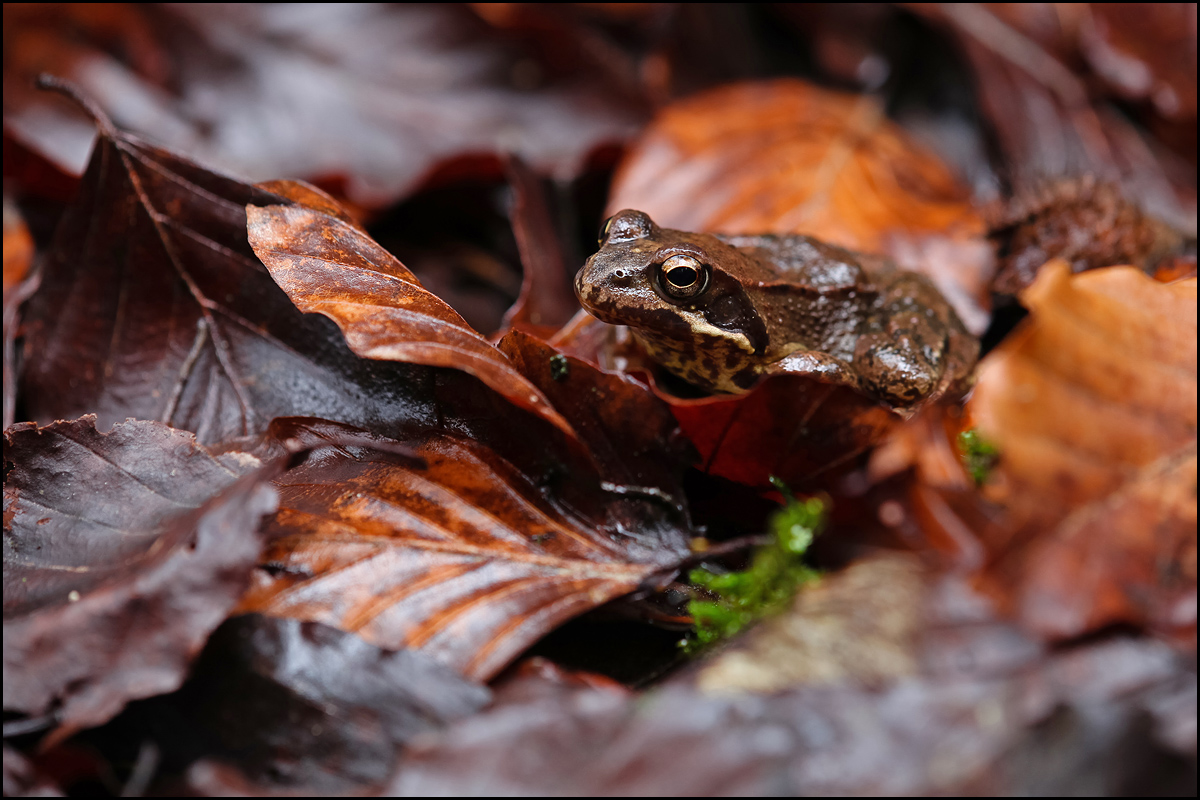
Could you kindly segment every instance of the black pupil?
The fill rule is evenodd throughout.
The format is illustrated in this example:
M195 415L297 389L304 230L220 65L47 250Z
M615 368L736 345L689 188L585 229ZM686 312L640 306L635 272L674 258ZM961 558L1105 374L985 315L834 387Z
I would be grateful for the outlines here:
M680 266L672 269L667 272L666 277L669 283L678 288L685 288L695 284L698 279L698 271L694 268L690 267Z

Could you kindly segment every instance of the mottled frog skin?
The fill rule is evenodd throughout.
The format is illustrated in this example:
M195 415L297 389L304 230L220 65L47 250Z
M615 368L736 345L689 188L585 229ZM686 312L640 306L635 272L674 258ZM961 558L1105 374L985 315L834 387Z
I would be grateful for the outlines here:
M575 279L576 292L585 309L604 322L628 326L646 352L666 369L694 385L715 392L746 392L762 375L783 372L817 375L833 382L847 384L898 407L911 406L965 384L978 354L978 341L967 332L949 303L925 276L897 269L882 257L857 254L803 235L711 235L660 228L642 211L624 210L613 216L605 226L599 251L589 258Z

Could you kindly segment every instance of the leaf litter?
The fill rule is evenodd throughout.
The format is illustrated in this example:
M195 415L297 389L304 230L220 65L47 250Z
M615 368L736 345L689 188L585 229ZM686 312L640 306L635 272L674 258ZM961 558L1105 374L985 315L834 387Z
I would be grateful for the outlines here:
M488 68L430 93L427 120L390 155L329 141L365 141L385 127L354 91L332 116L310 80L313 122L278 136L295 93L244 92L246 75L320 76L304 46L376 25L349 61L334 46L327 75L353 75L413 12L365 7L323 31L283 27L257 49L241 47L290 17L287 7L197 18L188 11L116 7L63 13L78 27L65 39L57 19L6 6L6 60L6 193L29 220L44 286L6 322L6 376L17 375L13 418L41 421L6 432L91 431L99 451L138 453L127 472L195 506L172 510L107 492L89 459L5 449L7 791L55 791L93 781L111 792L288 793L1091 793L1180 791L1195 775L1195 388L1194 279L1157 287L1121 262L1169 281L1189 272L1188 215L1194 235L1194 173L1178 167L1195 135L1194 81L1159 57L1189 39L1162 8L1116 28L1121 11L1052 7L880 9L865 30L849 15L762 8L615 13L582 9L477 12L492 28L464 25L463 10L428 12L435 30L469 32L462 43L421 44L453 73L473 51ZM929 271L980 331L989 324L989 290L1016 291L1032 313L1021 329L1012 305L991 314L979 387L965 405L951 397L897 414L841 386L771 378L740 398L681 393L611 332L578 319L557 332L575 306L562 290L604 208L635 204L684 228L745 232L803 230ZM829 500L827 529L794 567L823 577L688 664L667 653L617 671L594 647L630 652L644 637L596 632L688 623L686 601L706 591L686 575L753 575L770 512L770 476ZM522 264L525 279L495 348L461 321L458 294L432 295L382 246L397 218L371 212L400 197L409 232L434 222L451 246L477 212L451 203L471 196L513 232L469 241L486 264ZM61 212L67 185L37 160L80 131L9 86L41 58L71 70L96 54L117 71L87 73L88 88L122 121L226 165L257 152L249 178L313 178L350 204L286 179L255 186L225 178L107 126L73 207ZM518 117L537 105L578 134L566 150L546 145L534 124L498 159L493 129L466 133L488 93ZM89 571L40 570L48 605L9 603L9 552L51 543L60 561ZM141 532L89 551L78 523L25 513L34 492L49 488L63 509ZM25 699L9 701L9 646L31 631L71 668L22 675ZM615 151L583 167L581 155L650 106L658 109L606 188ZM235 466L288 463L283 475L214 481L164 467L178 457ZM924 151L888 117L917 128L995 139L992 151ZM551 631L568 663L632 676L638 690L520 656ZM686 52L719 19L730 54L760 50L769 68ZM238 564L223 581L164 578L200 552ZM97 623L139 621L148 583L162 616L91 648ZM929 49L971 80L935 84L910 58ZM248 213L273 232L263 268L246 236ZM224 553L204 548L206 525L233 517ZM275 513L246 500L240 480L282 497ZM976 480L958 449L962 433L975 437ZM798 68L762 30L812 56ZM503 51L536 55L503 80ZM1152 90L1122 79L1133 62L1146 64ZM468 352L454 362L429 356L442 339ZM394 324L411 305L429 313L426 327ZM144 660L155 676L132 687L128 659ZM556 107L566 83L600 88ZM745 81L752 73L815 76L817 80ZM196 127L195 99L224 97ZM982 174L1002 211L980 206ZM389 95L412 110L409 79ZM494 192L506 168L512 206ZM1090 271L1070 279L1056 255ZM869 97L817 85L866 86ZM234 129L260 131L227 149ZM444 116L453 97L472 107Z

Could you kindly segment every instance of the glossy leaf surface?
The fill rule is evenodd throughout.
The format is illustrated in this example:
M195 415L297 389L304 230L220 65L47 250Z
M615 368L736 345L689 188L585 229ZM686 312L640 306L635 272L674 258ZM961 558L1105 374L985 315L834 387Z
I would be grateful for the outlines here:
M273 540L254 585L242 602L240 610L318 621L356 633L383 648L416 648L472 678L487 679L541 635L567 619L635 589L657 574L667 573L687 552L681 539L659 541L608 534L555 500L553 491L537 487L503 459L480 444L453 436L430 434L404 442L427 464L424 468L405 465L384 454L353 448L319 451L278 481L281 508L266 527Z
M101 723L116 714L127 701L175 689L209 633L222 622L247 584L262 542L257 532L260 516L274 510L277 496L254 458L231 454L217 459L198 446L193 435L153 422L126 422L106 434L96 430L94 417L38 428L31 424L12 427L5 435L4 535L4 706L37 715L57 705L56 718L66 731ZM102 487L98 496L80 487Z
M398 422L427 414L418 388L427 375L420 370L355 358L330 322L298 311L274 282L246 242L246 203L273 204L283 198L212 172L167 151L153 147L100 123L102 131L77 197L66 212L45 263L42 285L25 309L24 367L20 387L27 413L36 420L68 419L94 412L101 427L130 417L159 420L194 433L205 444L262 432L274 416L311 413L389 431Z

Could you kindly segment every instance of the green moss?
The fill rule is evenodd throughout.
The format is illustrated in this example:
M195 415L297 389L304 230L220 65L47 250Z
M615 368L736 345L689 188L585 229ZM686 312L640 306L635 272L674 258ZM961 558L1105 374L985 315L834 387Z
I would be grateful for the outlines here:
M966 468L977 486L982 486L986 481L990 472L997 462L999 450L996 446L983 438L976 429L970 429L960 433L958 439L958 445L961 457Z
M561 382L567 378L569 373L569 364L565 355L557 354L550 358L550 373L553 380L557 382Z
M680 644L687 652L696 652L711 643L733 635L755 620L784 609L801 585L814 579L819 573L803 564L802 557L825 522L827 515L826 503L818 498L796 499L782 481L772 477L772 482L783 494L786 504L769 519L770 543L756 549L746 570L719 574L705 569L693 569L688 576L690 582L718 595L719 601L694 600L689 603L689 611L694 620L695 632Z

